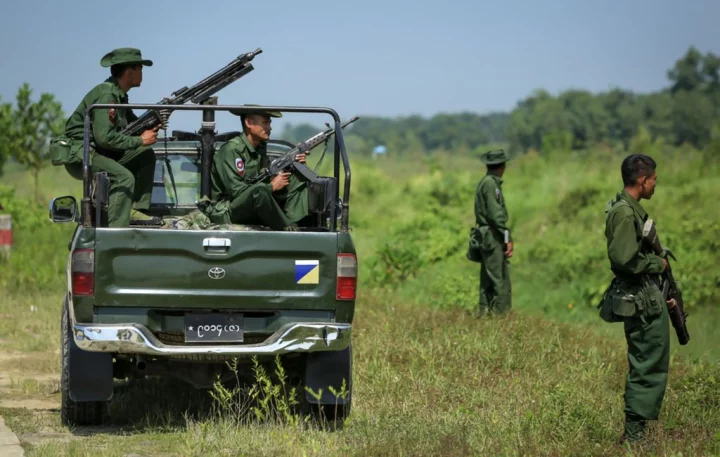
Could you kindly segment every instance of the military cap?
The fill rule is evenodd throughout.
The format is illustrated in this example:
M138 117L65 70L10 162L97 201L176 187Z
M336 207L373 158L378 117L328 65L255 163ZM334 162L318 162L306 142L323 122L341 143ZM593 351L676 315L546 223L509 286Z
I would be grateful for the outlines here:
M228 110L231 114L239 116L244 115L254 114L267 116L277 118L282 118L282 113L278 111L266 111L262 110L252 111L243 111L243 112L233 109ZM242 106L252 107L257 106L261 106L256 104L246 104Z
M492 150L485 153L480 156L482 162L488 165L492 165L501 164L509 161L509 157L502 148L496 150Z
M111 51L101 58L101 67L108 67L120 64L140 64L152 67L153 63L151 60L143 59L140 50L135 48L119 48Z

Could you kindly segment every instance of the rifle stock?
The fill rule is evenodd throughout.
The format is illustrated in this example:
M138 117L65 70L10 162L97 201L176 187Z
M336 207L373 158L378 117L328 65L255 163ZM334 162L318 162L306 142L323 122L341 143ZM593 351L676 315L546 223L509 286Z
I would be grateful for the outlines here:
M663 258L668 262L667 267L662 274L662 291L667 304L669 316L677 335L678 341L681 345L685 345L689 342L690 338L686 323L686 319L688 315L684 310L684 303L681 292L675 280L670 263L670 258L676 259L670 251L663 248L658 237L655 225L653 219L648 219L645 223L643 229L643 239L652 249L655 254Z

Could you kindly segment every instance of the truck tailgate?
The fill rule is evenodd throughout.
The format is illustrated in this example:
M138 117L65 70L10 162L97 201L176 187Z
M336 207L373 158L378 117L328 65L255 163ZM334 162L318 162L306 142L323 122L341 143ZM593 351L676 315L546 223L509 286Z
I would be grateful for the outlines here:
M166 230L148 229L98 229L96 233L95 256L95 306L128 306L172 308L239 309L295 309L334 310L337 267L338 233L296 232Z

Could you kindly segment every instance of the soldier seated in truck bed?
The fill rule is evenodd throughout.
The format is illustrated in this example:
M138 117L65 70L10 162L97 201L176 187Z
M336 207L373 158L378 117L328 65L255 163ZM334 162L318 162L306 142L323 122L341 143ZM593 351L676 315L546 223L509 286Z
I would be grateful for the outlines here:
M220 213L222 208L229 206L227 201L218 202L214 200L218 197L213 194L213 202L207 202L210 209L201 210L197 204L201 197L201 185L200 160L197 154L198 143L184 138L181 132L176 131L177 137L170 137L166 149L161 147L157 149L158 159L155 171L154 184L150 208L152 214L162 216L164 224L161 228L192 230L222 230L245 231L250 230L263 231L274 230L260 219L248 219L241 222L220 216L208 217L208 213ZM269 161L288 152L293 145L282 140L269 140L263 147ZM300 220L299 224L303 231L326 231L327 221L317 222L314 214ZM215 142L215 147L218 152L226 145L232 142L241 141L242 132L234 131L216 135L220 141ZM308 189L304 182L293 175L289 180L291 184L295 181L302 185L302 189ZM282 208L283 202L272 199L274 203ZM246 166L245 178L249 179ZM307 202L307 194L302 198ZM267 185L260 182L261 187ZM288 206L285 202L286 211Z
M261 170L269 165L267 146L271 131L271 117L278 118L283 116L280 112L259 112L241 113L231 110L232 114L240 116L243 132L223 145L214 156L211 173L212 181L212 199L216 202L206 213L213 223L226 224L262 224L274 230L296 230L298 222L308 216L308 185L292 173L284 172L262 181L251 184L246 182L259 174ZM306 154L298 154L296 160L301 163L306 163Z

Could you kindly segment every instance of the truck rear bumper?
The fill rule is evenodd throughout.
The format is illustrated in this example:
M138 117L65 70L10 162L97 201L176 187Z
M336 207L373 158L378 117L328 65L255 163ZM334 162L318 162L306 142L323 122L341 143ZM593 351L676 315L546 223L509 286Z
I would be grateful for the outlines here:
M97 352L140 354L155 356L194 355L206 354L236 356L251 355L274 355L298 352L339 351L347 348L351 340L351 324L324 323L298 323L285 325L263 342L255 344L183 345L168 345L161 342L144 326L136 324L73 324L73 336L78 347L83 350Z

